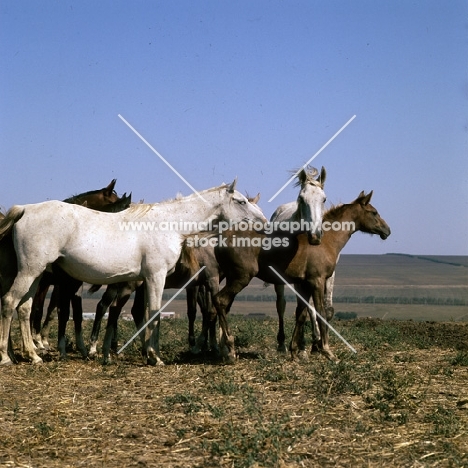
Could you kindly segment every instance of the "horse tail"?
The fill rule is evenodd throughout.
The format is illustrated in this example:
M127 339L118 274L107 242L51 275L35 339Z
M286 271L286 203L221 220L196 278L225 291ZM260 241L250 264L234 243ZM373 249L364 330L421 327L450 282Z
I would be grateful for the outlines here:
M195 274L200 268L200 265L196 256L194 246L190 245L187 241L187 239L185 239L182 244L181 256L180 257L180 262L182 265L190 270L191 274Z
M4 218L0 220L0 240L8 234L11 230L16 222L20 220L24 214L25 209L23 206L15 205L8 211Z

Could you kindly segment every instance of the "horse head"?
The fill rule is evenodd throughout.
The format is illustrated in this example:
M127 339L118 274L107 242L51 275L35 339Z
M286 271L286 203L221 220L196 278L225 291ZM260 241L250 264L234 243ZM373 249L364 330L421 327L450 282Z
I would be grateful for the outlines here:
M324 211L324 204L326 200L326 196L323 189L326 177L326 172L323 166L320 173L317 178L318 170L314 168L303 168L297 175L298 180L296 185L301 187L297 200L297 212L298 218L308 226L307 232L309 245L320 245L323 233L321 224Z
M221 209L220 219L229 220L236 222L241 222L241 221L266 223L267 221L262 211L256 203L259 199L250 200L235 189L237 182L237 177L230 185L226 186L225 191L224 203Z
M373 194L373 191L366 195L363 190L354 202L359 213L356 218L356 227L362 231L371 234L378 234L383 241L392 233L388 225L378 212L374 206L369 203Z

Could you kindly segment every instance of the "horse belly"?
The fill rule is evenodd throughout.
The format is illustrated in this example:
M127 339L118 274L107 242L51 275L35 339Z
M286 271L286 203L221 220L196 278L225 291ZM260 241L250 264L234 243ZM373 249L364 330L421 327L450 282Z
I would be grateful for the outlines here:
M99 284L109 284L124 281L136 280L141 278L141 255L136 245L129 245L124 249L118 249L97 245L89 244L83 248L67 249L58 260L57 264L72 277L88 283Z

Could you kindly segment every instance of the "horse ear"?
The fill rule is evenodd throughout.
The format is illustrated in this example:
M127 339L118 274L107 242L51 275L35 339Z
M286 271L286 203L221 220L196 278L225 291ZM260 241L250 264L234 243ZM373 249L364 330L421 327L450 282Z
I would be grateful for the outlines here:
M258 202L260 198L260 193L258 193L257 196L250 200L251 203L254 204L258 204Z
M320 175L319 176L317 180L321 185L323 189L324 185L326 177L326 171L324 167L322 166Z
M115 190L114 189L116 183L116 179L113 179L110 183L104 190L106 192L111 193Z
M299 172L297 176L299 181L301 184L302 185L307 182L307 173L305 169L303 167L300 172Z
M371 198L373 193L373 191L372 191L367 195L365 195L364 191L361 191L361 192L356 200L356 203L358 203L365 206L365 205L369 204Z
M229 187L228 190L229 193L234 193L235 188L237 183L237 177L236 177Z
M365 205L369 204L373 194L373 190L370 191L368 195L364 197L364 199L363 204Z

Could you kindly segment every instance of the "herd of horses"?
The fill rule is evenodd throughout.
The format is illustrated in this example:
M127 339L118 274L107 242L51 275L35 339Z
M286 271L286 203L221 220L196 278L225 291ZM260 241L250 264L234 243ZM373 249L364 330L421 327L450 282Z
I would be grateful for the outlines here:
M289 348L293 358L304 349L304 325L309 315L314 329L312 349L334 361L335 357L329 346L327 321L333 317L332 295L335 269L341 251L355 231L376 234L386 240L391 230L370 202L373 193L361 192L354 201L325 210L325 171L307 167L297 172L298 198L279 207L268 222L258 205L258 196L251 200L236 190L236 181L176 199L150 204L131 204L131 195L117 196L114 179L106 188L84 193L61 202L56 200L22 206L14 205L0 221L0 293L2 309L0 327L0 366L15 363L10 336L11 321L16 311L20 325L23 355L34 364L43 362L37 352L49 347L50 318L58 311L58 350L62 358L66 357L66 328L72 306L77 350L85 357L96 353L101 320L108 308L109 314L102 348L103 362L109 362L111 349L116 347L118 317L129 296L135 291L132 315L141 339L142 355L148 364L162 364L159 342L160 313L164 288L181 288L194 278L187 288L190 347L197 352L208 347L217 350L226 362L235 363L234 338L230 332L227 317L235 297L256 277L275 286L277 297L276 306L279 318L278 351L285 351L284 316L285 307L284 288L287 283L293 285L298 294L295 326ZM79 291L84 281L92 285L93 292L103 285L108 285L97 307L90 348L86 347L82 331L83 313ZM119 228L125 223L186 223L191 226L209 225L211 230L146 229L136 230ZM203 320L200 336L196 339L194 329L197 304L201 307ZM47 291L54 285L44 324L42 318ZM301 230L263 229L259 226L290 226L293 222ZM324 229L325 221L334 226L353 226L347 229ZM219 241L194 243L193 238ZM221 338L218 345L216 326L218 321ZM229 229L219 229L228 222ZM240 235L243 240L242 246L237 242ZM236 226L249 226L239 231Z

